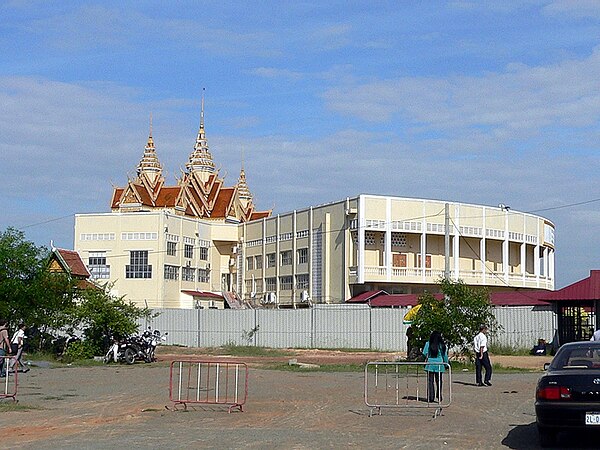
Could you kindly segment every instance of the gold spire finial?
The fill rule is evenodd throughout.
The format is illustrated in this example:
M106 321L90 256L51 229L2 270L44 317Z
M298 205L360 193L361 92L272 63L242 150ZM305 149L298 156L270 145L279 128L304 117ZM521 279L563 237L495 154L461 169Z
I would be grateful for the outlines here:
M149 125L149 137L152 137L152 112L150 112Z
M204 128L204 99L205 89L203 86L201 105L201 120L200 127L203 128Z

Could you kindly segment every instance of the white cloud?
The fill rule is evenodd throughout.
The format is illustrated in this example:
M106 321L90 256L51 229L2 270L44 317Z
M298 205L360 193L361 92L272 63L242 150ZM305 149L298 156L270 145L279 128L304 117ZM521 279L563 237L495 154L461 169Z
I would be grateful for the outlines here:
M282 69L270 67L261 67L253 69L248 72L253 75L265 78L281 78L286 79L292 81L296 81L301 80L305 75L299 72L286 69Z
M555 0L546 5L542 9L542 13L550 16L554 16L562 18L568 17L577 18L592 18L596 19L600 18L600 0Z
M370 122L387 122L398 116L413 126L426 126L437 129L450 130L462 129L466 127L490 127L496 137L503 139L527 136L537 133L545 126L563 126L582 127L594 124L600 119L600 78L596 75L600 70L600 51L596 50L587 58L580 60L570 60L546 67L530 67L523 65L511 65L502 73L488 73L481 76L457 76L449 78L435 78L409 77L366 82L329 89L323 96L329 108L335 111L359 117Z

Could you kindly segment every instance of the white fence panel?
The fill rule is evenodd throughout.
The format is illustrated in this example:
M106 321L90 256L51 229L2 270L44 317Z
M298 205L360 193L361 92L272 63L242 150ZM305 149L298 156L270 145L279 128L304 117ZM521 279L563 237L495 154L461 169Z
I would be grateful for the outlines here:
M227 345L231 344L241 346L254 345L248 338L248 334L255 328L255 310L231 310L203 309L199 310L199 347L213 347Z
M372 308L371 333L372 335L371 348L375 350L388 351L401 351L405 352L407 349L407 340L406 333L408 326L403 324L403 319L409 308L402 308L385 309L383 308Z
M312 333L312 316L314 311L311 309L302 309L300 310L256 310L257 314L257 322L258 328L255 342L257 346L276 348L312 348L312 343L311 339Z
M198 332L199 328L198 323L198 314L197 310L183 309L160 309L153 311L160 313L157 317L149 320L139 320L140 328L144 329L150 326L153 329L157 329L164 333L169 332L165 345L171 345L198 346Z
M321 306L314 307L313 324L314 333L313 342L313 348L337 348L368 349L371 345L371 308L367 307L349 307L346 305L335 305Z
M547 343L553 341L556 320L551 306L512 306L510 307L495 307L493 311L498 322L503 328L491 343L518 348L530 348L537 344L539 338L545 339Z
M277 348L339 348L368 349L388 351L406 351L406 326L401 322L408 308L371 308L367 306L319 305L309 309L287 310L204 310L156 309L161 315L149 321L143 320L139 322L141 329L150 326L169 333L166 344L176 344L194 347L212 347L230 344L239 345L250 345ZM556 319L551 307L496 307L493 312L503 329L490 343L517 348L530 348L541 338L551 341L556 327Z

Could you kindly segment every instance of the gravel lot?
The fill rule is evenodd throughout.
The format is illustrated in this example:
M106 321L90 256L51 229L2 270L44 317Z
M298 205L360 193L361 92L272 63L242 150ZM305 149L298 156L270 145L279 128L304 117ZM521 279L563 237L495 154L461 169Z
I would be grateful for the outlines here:
M0 416L3 448L158 448L355 448L478 449L499 448L538 449L533 403L534 389L539 373L495 374L492 388L475 387L473 373L454 373L452 386L453 394L452 404L435 420L432 409L385 410L381 416L369 417L369 410L363 402L363 373L285 372L251 367L248 400L243 412L228 413L226 408L214 406L178 411L168 411L169 366L164 362L150 365L43 368L37 367L20 377L19 402L15 409L4 410ZM560 435L560 446L597 448L595 437Z

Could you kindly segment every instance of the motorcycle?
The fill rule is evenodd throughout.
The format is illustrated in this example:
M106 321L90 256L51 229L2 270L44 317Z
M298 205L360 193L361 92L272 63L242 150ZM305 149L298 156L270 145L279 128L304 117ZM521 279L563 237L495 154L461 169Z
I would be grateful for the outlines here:
M158 330L150 331L151 327L140 336L137 335L131 336L120 341L114 339L112 344L104 357L104 363L108 363L112 361L121 363L132 364L139 360L148 363L155 361L155 349L161 342L166 340L167 333L163 334Z
M166 340L167 332L163 334L158 330L151 331L151 327L149 327L142 335L144 358L145 362L152 362L156 361L155 353L156 347Z

